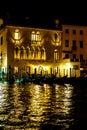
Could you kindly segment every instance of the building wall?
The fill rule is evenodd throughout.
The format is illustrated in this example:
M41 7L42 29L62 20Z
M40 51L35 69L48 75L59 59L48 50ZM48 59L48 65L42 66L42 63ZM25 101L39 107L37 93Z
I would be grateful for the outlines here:
M66 51L69 52L70 55L71 56L66 59L72 59L72 54L73 54L72 50L72 46L70 43L70 45L67 49L64 44L65 39L67 39L69 38L71 44L72 38L72 37L71 35L66 35L64 32L65 28L68 28L65 26L63 26L61 31L56 29L54 30L38 28L25 27L15 26L6 26L3 31L1 30L1 34L3 38L3 46L4 47L0 46L1 51L4 55L5 56L6 54L7 61L3 58L4 60L2 61L7 63L5 67L4 63L1 63L1 68L4 67L7 71L8 78L12 76L12 74L17 74L18 77L26 76L28 74L35 74L33 75L40 74L45 75L52 74L56 75L58 77L62 77L67 75L69 78L71 75L70 69L72 69L72 76L74 76L79 77L80 75L79 62L74 62L74 63L70 61L64 60L65 53ZM77 52L75 49L75 53L78 54L77 59L79 55L79 49ZM71 67L75 65L76 66L78 66L77 69ZM73 37L73 39L76 39L76 35L75 37ZM72 65L68 67L67 65ZM62 33L62 37L61 35Z
M87 28L86 26L82 26L68 25L62 25L62 33L63 31L62 36L62 59L64 59L67 57L64 55L68 54L70 59L72 59L74 61L80 61L80 66L82 69L82 70L87 68L87 37L86 39L87 35ZM67 47L65 47L65 40L68 40L69 42L69 46ZM72 41L75 40L76 42L76 48L73 48L73 46ZM84 42L82 43L83 45L83 47L80 47L80 42ZM66 33L66 30L70 31ZM76 58L74 58L75 56L76 54ZM81 60L81 56L82 54L82 58Z
M51 72L51 68L53 69L54 63L59 61L59 60L61 56L61 31L55 30L50 30L37 28L23 27L11 26L7 26L7 33L6 37L7 41L8 59L8 66L10 65L11 67L15 69L15 71L13 72L19 71L17 72L23 71L24 74L27 71L32 74L35 73L40 73L40 71L42 71L44 75L45 71L50 74ZM32 31L33 33L34 40L32 40ZM15 33L17 33L17 38L15 37ZM18 48L18 54L17 52L16 48L17 50ZM54 73L54 72L52 69L52 73ZM37 40L38 38L39 36L39 40ZM52 64L51 66L49 65ZM36 66L36 71L35 69ZM28 54L27 52L28 50ZM18 70L17 68L18 66ZM57 58L54 58L55 57Z
M2 72L8 73L7 72L7 44L6 37L7 29L6 28L2 28L0 31L0 77L2 77Z

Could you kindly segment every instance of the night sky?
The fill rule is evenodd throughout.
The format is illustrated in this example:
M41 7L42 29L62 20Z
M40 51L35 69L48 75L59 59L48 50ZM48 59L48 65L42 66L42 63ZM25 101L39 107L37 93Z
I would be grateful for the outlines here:
M43 0L36 0L38 1L30 0L32 1L28 0L27 1L21 0L22 1L17 0L13 1L15 0L9 1L10 0L3 2L2 0L2 4L0 4L0 15L3 19L7 20L11 23L15 23L22 24L26 23L27 24L32 23L40 25L44 25L44 26L51 23L55 23L54 22L55 19L59 19L62 23L68 24L74 24L87 25L87 11L86 2L77 0L60 0L49 0L51 1Z

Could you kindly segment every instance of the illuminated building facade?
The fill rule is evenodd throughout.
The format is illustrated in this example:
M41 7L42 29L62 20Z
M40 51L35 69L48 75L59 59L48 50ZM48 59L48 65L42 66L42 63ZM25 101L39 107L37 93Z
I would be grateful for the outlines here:
M87 35L87 26L83 26L67 25L62 25L62 33L63 31L62 36L62 59L70 58L72 62L80 62L80 75L82 75L82 73L87 73L87 37L86 39Z
M54 29L47 29L31 27L15 26L10 25L6 25L6 26L0 29L0 76L2 77L3 75L10 76L13 74L17 75L19 77L30 75L32 74L35 75L41 74L42 76L45 75L51 75L53 74L57 76L58 77L62 77L67 75L68 77L75 76L77 77L80 76L80 62L75 61L71 61L71 55L70 57L66 57L65 58L67 50L68 51L70 55L73 52L68 48L64 47L64 38L67 39L64 36L64 30ZM63 25L63 29L65 28Z

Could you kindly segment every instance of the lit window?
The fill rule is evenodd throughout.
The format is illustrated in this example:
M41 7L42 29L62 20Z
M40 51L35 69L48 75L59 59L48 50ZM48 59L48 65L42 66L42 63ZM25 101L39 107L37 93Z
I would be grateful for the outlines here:
M54 39L53 37L54 41L54 45L59 46L61 45L61 33L56 32L55 34L54 32Z
M40 32L38 30L36 33L36 41L40 41Z
M54 61L57 61L59 58L59 54L57 49L55 49L54 52Z
M33 31L31 36L31 40L34 41L35 41L35 31Z
M40 42L40 33L41 32L37 31L38 32L32 31L31 35L31 39L32 43Z
M0 54L0 61L2 58L2 51Z
M15 66L14 69L14 73L18 73L18 67Z
M15 40L18 40L19 38L19 30L17 28L15 31Z
M46 58L46 52L44 46L41 50L41 59L45 60Z

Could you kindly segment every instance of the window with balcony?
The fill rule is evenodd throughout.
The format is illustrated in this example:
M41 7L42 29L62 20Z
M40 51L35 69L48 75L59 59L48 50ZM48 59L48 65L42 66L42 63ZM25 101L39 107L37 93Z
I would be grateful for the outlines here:
M40 44L41 38L40 32L38 31L34 32L36 31L32 31L31 36L31 43L33 44L38 43L36 44Z

